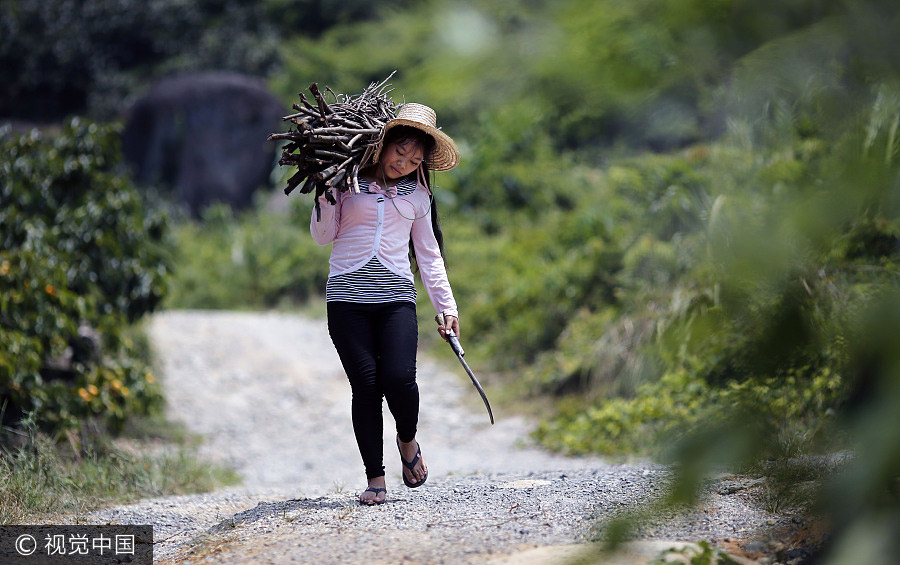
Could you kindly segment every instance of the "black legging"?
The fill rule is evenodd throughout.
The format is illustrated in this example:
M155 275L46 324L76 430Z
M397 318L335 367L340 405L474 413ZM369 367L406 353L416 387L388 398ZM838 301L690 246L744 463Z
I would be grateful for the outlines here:
M395 420L399 440L410 443L415 437L418 417L419 397L416 379L417 324L415 304L408 302L369 304L345 302L327 302L327 315L329 332L352 388L352 419L354 431L368 479L384 476L382 401L384 397Z

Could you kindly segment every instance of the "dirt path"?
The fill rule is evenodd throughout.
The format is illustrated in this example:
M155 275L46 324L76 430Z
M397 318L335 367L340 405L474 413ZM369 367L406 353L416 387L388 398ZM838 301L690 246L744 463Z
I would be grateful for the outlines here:
M166 391L168 414L207 439L201 454L232 466L245 478L241 486L207 494L160 498L92 513L90 521L153 524L158 562L275 563L394 563L408 560L425 563L481 563L529 548L567 544L591 538L597 518L620 511L661 492L667 476L665 468L648 464L612 465L593 458L567 458L542 451L529 443L530 422L495 410L497 425L491 427L478 397L449 356L438 361L420 357L418 370L421 399L420 442L431 473L427 485L411 491L402 485L391 416L385 409L385 464L388 470L388 503L378 507L360 507L355 494L366 483L350 425L350 392L323 320L276 313L175 311L156 314L150 326L151 339L161 361L160 378ZM721 496L714 493L706 509L645 530L645 538L690 540L740 538L773 520L745 502L738 490Z

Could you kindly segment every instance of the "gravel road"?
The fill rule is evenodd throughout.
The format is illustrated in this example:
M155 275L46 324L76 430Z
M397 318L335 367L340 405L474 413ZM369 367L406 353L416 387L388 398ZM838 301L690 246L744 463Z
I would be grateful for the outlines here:
M425 486L415 490L403 487L391 416L385 409L385 463L387 468L388 503L374 507L361 507L355 499L366 480L350 426L350 390L322 319L273 312L169 311L154 315L148 331L160 361L159 378L165 388L168 415L206 438L200 455L232 466L244 477L242 485L211 493L148 499L135 504L100 510L87 516L87 522L154 524L156 563L521 563L523 555L535 555L524 562L554 562L523 550L571 544L591 539L596 533L598 519L619 513L662 493L669 475L667 468L647 462L612 464L596 458L572 458L544 452L527 439L533 423L495 408L496 426L491 426L479 398L451 356L435 360L419 355L418 372L421 400L419 439L431 474ZM753 485L731 476L720 480L727 488L712 489L704 506L686 515L673 516L643 528L643 539L735 542L782 521L749 503Z

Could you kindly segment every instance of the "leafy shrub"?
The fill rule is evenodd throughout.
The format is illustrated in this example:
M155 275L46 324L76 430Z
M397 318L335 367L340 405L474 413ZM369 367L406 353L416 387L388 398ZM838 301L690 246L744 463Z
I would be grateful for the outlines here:
M567 172L552 170L555 181L544 183L570 199L562 209L544 194L541 204L513 212L491 212L499 228L478 229L479 211L460 205L445 218L452 283L460 301L468 330L481 336L479 347L502 368L519 367L537 361L525 371L525 383L535 392L583 390L592 380L613 383L623 376L617 372L628 364L629 382L621 391L632 390L644 368L629 362L621 365L608 357L625 358L656 337L656 326L670 314L679 315L689 302L702 299L708 279L698 258L705 252L704 227L711 209L711 194L728 188L714 184L715 169L708 162L696 159L694 150L671 155L649 155L618 161L603 174L572 166ZM504 170L487 159L481 162L485 169ZM545 160L535 159L531 171L539 171ZM500 208L501 196L496 196L492 209Z
M186 220L178 224L174 231L177 244L176 271L166 303L170 308L267 308L299 305L311 297L323 295L328 274L330 246L319 247L311 238L309 228L312 199L293 194L287 213L269 211L260 202L255 209L236 215L229 207L220 204L208 207L200 221Z
M159 390L139 353L139 345L127 332L128 327L156 308L165 293L167 270L166 216L146 209L137 190L117 167L119 163L118 128L85 122L76 118L67 123L58 135L46 138L36 130L24 136L4 138L0 155L3 181L0 197L0 223L3 227L0 253L0 388L5 406L4 421L33 410L42 426L56 432L76 427L81 418L99 414L118 427L131 412L146 412L160 402Z
M841 377L827 370L815 375L794 374L784 378L752 379L730 382L723 386L712 387L702 379L685 371L668 373L656 382L641 385L633 399L618 398L590 407L571 407L555 418L541 424L534 433L536 437L555 449L574 454L599 453L611 454L648 453L660 454L685 435L718 423L731 421L740 426L743 414L746 426L762 424L772 435L802 422L805 429L819 431L833 421L834 409L846 391ZM774 457L776 453L770 452L759 455Z
M449 176L445 224L450 272L471 349L518 375L526 365L525 387L555 394L584 393L539 433L545 443L578 451L656 451L666 438L697 432L691 451L682 451L680 462L698 472L718 463L771 455L774 430L815 431L835 413L853 424L860 464L846 484L845 506L872 520L896 519L897 407L896 301L886 300L898 284L898 185L897 6L879 0L746 2L695 0L618 2L571 0L549 4L469 2L449 19L444 3L425 3L374 23L338 25L315 41L296 39L285 47L289 79L276 85L285 97L299 85L315 79L350 92L400 66L398 92L436 107L445 127L461 142L462 165ZM700 139L704 142L677 153L633 155L635 149L681 147ZM395 37L390 50L371 50L385 37ZM849 523L857 518L840 507L834 514ZM860 321L885 310L879 325ZM577 168L600 164L603 172Z

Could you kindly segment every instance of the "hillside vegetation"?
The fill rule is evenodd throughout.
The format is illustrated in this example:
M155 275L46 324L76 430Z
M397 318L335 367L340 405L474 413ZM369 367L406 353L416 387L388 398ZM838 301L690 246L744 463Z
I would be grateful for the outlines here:
M258 67L288 109L311 81L351 94L396 70L394 99L424 102L437 109L440 124L461 146L460 168L437 176L436 201L443 217L451 282L457 295L471 358L494 372L488 384L515 397L553 400L537 435L548 447L576 453L648 453L681 463L673 500L692 500L703 472L720 463L744 469L759 462L846 450L855 456L819 493L820 510L831 513L839 544L873 548L889 543L886 526L899 521L896 480L900 472L900 419L898 254L900 246L900 6L889 0L505 0L345 3L335 12L270 0L257 7L243 40L266 48L273 64ZM292 194L287 215L272 213L265 204L238 216L214 207L201 222L176 226L175 274L165 304L171 307L274 307L321 294L327 273L327 249L318 248L306 234L310 200ZM201 45L214 41L215 24L239 19L199 1L183 3L199 13ZM132 79L168 68L202 68L206 63L161 52L152 72L121 64ZM428 300L420 287L422 322L431 328Z
M900 443L883 431L898 428L897 357L900 135L898 8L889 2L572 1L431 3L415 9L385 11L381 20L337 26L315 39L295 37L284 50L285 71L271 80L287 103L311 80L350 93L398 68L397 93L436 106L445 129L459 139L464 156L458 171L438 177L452 283L459 299L472 354L508 376L493 383L526 396L558 398L557 411L539 428L538 437L550 447L577 453L653 453L684 464L673 500L692 500L701 474L715 462L744 468L764 460L788 461L800 455L850 449L857 461L820 493L819 503L843 524L876 519L888 508L896 521L895 481L900 469ZM852 546L876 547L887 539L878 528L846 538ZM818 470L795 469L790 482L816 478Z

